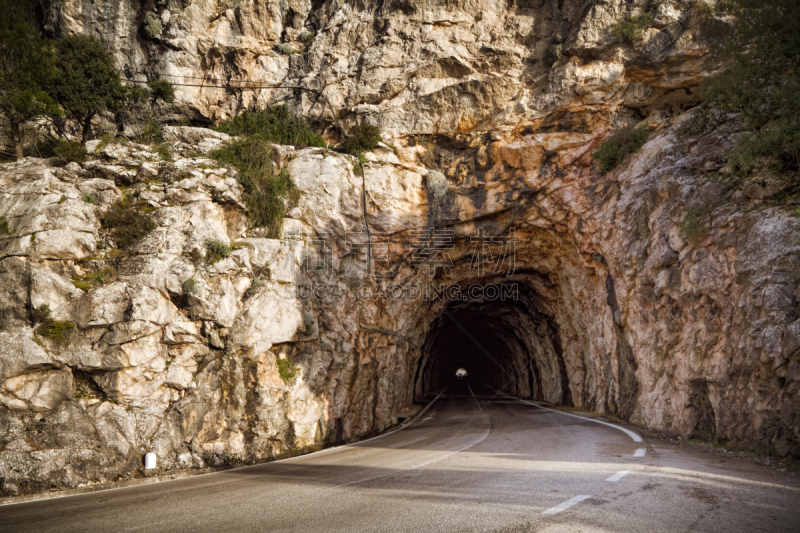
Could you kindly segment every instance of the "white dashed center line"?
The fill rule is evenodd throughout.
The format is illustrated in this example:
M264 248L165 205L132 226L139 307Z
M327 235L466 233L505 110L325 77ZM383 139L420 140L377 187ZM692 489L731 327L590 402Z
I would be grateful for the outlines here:
M631 472L629 471L621 471L606 479L606 481L611 482L615 482L621 479L625 476Z
M556 514L569 508L591 497L592 496L586 495L580 495L572 498L562 503L543 512L544 515L549 515Z
M635 457L644 457L646 453L646 449L642 448L638 448L633 455Z

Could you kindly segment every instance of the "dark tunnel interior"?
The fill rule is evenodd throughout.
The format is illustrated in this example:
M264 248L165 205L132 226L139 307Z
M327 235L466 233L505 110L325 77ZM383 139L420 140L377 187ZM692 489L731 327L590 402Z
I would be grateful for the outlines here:
M458 368L467 369L470 386L498 389L505 393L546 401L554 404L571 405L571 397L561 349L558 327L554 319L538 310L536 295L533 291L521 289L516 298L500 301L450 302L434 320L424 345L415 378L415 400L438 392L451 383Z

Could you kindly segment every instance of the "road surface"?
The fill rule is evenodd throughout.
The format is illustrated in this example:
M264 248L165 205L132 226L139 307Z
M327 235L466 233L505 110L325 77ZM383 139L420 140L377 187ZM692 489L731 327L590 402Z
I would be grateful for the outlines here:
M458 381L450 386L413 426L369 441L273 463L148 485L19 504L0 506L0 531L75 531L266 532L445 532L670 531L800 531L800 485L796 478L748 463L727 460L654 441L637 442L624 430L547 409Z

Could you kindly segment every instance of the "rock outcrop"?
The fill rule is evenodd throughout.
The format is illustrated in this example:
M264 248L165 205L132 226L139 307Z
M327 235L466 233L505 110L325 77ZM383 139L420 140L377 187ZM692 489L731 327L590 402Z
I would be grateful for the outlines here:
M230 138L201 128L168 128L174 161L164 161L147 145L88 143L94 160L59 168L31 158L0 169L0 212L14 233L0 236L0 489L9 495L135 476L145 452L155 452L164 471L259 460L297 449L361 437L393 425L399 412L441 385L450 354L465 347L459 326L498 356L489 381L507 392L617 416L635 424L781 455L800 454L800 218L780 197L788 185L777 177L737 178L725 166L724 152L739 132L721 131L690 140L676 137L704 70L703 17L687 2L659 2L652 25L632 44L614 40L609 29L618 19L643 12L644 3L570 1L200 2L85 3L51 1L44 22L53 33L98 32L132 77L149 74L294 85L322 91L331 107L312 94L274 89L232 90L180 86L174 110L199 124L291 96L294 109L324 128L337 114L345 125L364 122L378 126L387 142L366 155L366 164L328 149L276 147L276 165L286 169L302 194L289 209L280 240L249 226L236 170L221 167L205 154ZM650 140L613 172L601 173L591 154L612 129L635 120L650 125ZM124 252L103 219L124 195L138 203L155 228ZM415 297L412 288L468 287L476 283L514 285L512 299ZM45 304L54 321L76 325L61 339L37 333L32 312ZM435 230L447 246L443 264L420 252L421 232ZM475 236L488 236L493 262L475 260ZM513 268L499 266L499 248L513 241ZM209 262L211 240L232 247L228 256ZM287 56L273 47L283 41L303 51Z

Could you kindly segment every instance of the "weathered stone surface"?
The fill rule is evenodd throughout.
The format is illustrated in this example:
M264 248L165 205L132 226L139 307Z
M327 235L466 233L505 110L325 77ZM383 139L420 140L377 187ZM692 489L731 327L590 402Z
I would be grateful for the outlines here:
M137 144L89 143L92 162L55 169L32 157L0 168L0 211L14 232L0 239L0 467L4 492L15 494L132 476L146 451L156 452L165 471L267 457L324 441L344 441L388 427L396 413L435 389L443 354L458 342L444 312L494 340L508 392L613 415L646 427L716 439L747 449L758 447L780 455L800 453L800 320L800 221L775 200L785 184L771 175L743 182L726 171L724 154L735 132L725 131L683 141L674 135L704 73L705 37L687 2L675 0L654 5L654 23L633 46L613 39L610 28L620 19L652 9L646 1L566 2L324 2L320 3L236 2L149 5L164 23L160 36L146 39L128 2L90 3L66 0L45 5L45 22L54 33L93 32L102 36L118 58L141 81L143 69L180 83L199 77L320 88L333 109L306 91L288 103L316 124L374 124L386 139L357 171L355 158L328 150L275 147L276 169L285 167L301 192L276 240L248 223L236 172L198 155L229 141L227 135L193 127L166 127L175 161L161 162L153 148ZM230 91L179 86L175 107L158 107L164 116L179 112L200 124L292 96L281 89ZM157 228L126 254L96 248L112 239L99 223L109 205L123 196L118 186L150 206ZM483 301L464 303L382 296L388 288L502 282L520 286L515 304ZM603 175L590 155L608 134L645 116L652 132L649 142L615 171ZM517 240L514 270L474 270L472 236L503 236L512 227ZM449 275L431 271L407 244L430 228L451 232ZM55 318L78 324L68 347L35 341L29 309L48 304ZM212 265L204 260L207 238L238 245L231 256ZM82 291L71 280L111 266L116 276ZM283 39L304 53L283 57L272 46ZM316 33L307 48L298 41L303 30ZM698 227L685 231L689 213ZM197 290L183 291L189 277Z

